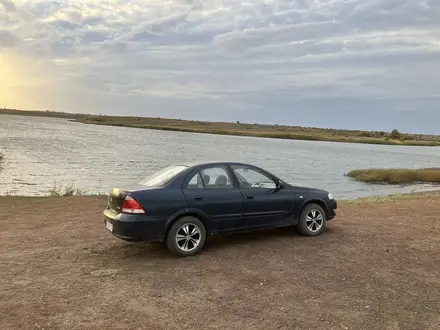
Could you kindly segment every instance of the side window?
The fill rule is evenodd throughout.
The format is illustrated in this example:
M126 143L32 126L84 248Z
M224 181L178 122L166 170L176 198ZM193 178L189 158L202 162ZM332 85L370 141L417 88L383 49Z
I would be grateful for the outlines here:
M198 171L191 179L188 183L186 188L189 189L203 189L204 187L203 182L201 179L200 173Z
M244 188L256 188L275 189L277 186L275 182L271 178L260 172L251 168L240 166L232 166L233 170L236 175L241 187Z
M213 167L209 168L206 168L201 171L201 176L202 174L203 181L205 188L232 188L233 186L230 178L225 168L223 167Z

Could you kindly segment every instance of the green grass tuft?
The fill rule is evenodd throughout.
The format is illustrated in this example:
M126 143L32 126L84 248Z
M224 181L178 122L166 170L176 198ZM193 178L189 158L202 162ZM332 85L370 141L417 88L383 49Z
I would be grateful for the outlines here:
M353 170L345 175L352 178L357 181L369 183L403 184L420 183L420 182L429 183L440 183L440 168L428 168L424 169L367 169Z

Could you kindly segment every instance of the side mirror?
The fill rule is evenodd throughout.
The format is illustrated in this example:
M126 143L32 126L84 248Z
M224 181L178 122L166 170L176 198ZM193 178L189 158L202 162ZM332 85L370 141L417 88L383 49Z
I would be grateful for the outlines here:
M276 183L276 190L274 191L277 191L283 188L283 185L281 181L277 180Z
M275 182L276 187L272 189L269 190L269 193L275 193L283 188L283 185L281 181L277 180Z

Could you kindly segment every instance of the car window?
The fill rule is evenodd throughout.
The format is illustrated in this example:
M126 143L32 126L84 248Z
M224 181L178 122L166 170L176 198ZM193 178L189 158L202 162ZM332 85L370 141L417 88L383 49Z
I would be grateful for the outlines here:
M213 167L202 169L201 174L202 178L205 188L233 188L230 177L228 173L224 167L219 166L217 167Z
M171 180L177 175L188 168L188 166L178 165L176 166L170 166L160 170L150 175L150 176L143 180L138 183L140 184L149 187L161 187L168 183Z
M233 171L236 175L241 187L244 188L256 188L275 189L277 186L274 180L273 180L268 176L252 168L247 167L243 166L232 166Z
M187 185L187 189L203 189L204 187L203 180L202 182L201 176L199 172L197 172L190 180Z

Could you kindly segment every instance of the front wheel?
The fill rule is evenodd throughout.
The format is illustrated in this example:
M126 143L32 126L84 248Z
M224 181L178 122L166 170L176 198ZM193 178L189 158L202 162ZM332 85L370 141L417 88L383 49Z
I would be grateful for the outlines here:
M321 234L325 230L327 223L326 217L326 213L320 205L313 203L306 205L301 214L298 225L296 227L298 232L303 235L308 236L316 236Z
M185 216L174 222L169 231L167 236L166 243L168 250L172 253L180 257L191 256L197 254L204 246L206 239L206 230L202 222L197 218L190 216Z

